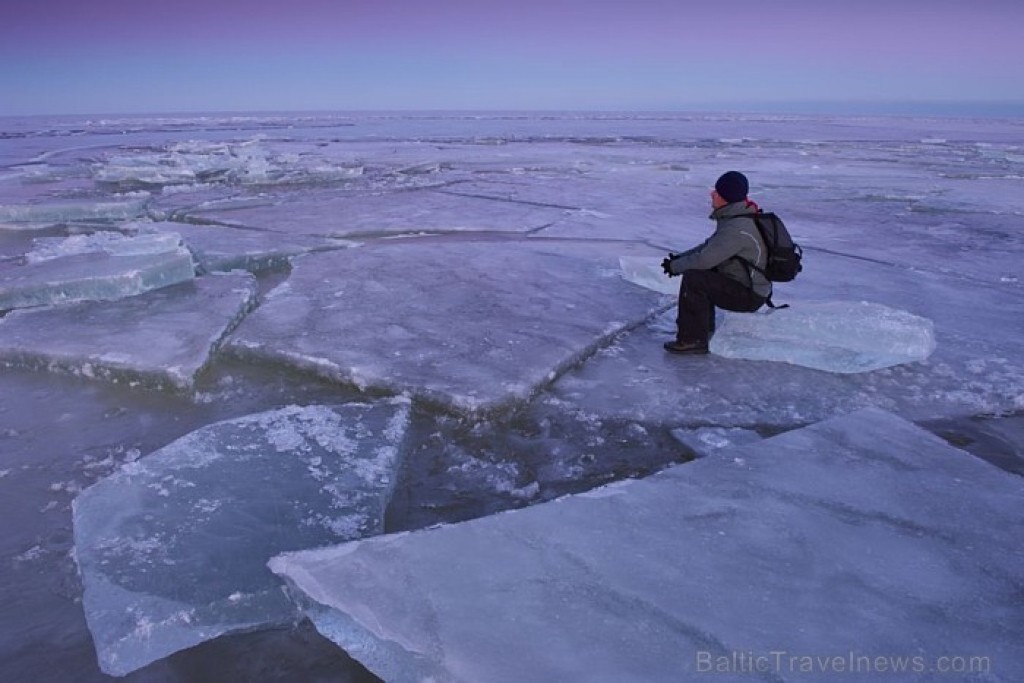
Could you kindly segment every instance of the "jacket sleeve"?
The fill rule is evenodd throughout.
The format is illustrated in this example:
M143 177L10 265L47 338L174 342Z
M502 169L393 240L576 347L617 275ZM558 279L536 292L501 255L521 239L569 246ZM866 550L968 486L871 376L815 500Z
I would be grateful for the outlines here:
M712 269L738 254L744 245L739 236L719 229L707 240L702 244L690 250L676 256L670 263L671 273L678 275L687 270L707 270Z

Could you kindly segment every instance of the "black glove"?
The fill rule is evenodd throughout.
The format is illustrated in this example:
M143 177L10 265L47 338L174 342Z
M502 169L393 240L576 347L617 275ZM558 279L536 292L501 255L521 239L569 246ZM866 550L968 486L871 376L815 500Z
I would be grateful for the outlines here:
M671 262L676 256L675 254L669 253L668 257L664 258L661 264L663 270L668 277L672 277L675 275L671 269Z

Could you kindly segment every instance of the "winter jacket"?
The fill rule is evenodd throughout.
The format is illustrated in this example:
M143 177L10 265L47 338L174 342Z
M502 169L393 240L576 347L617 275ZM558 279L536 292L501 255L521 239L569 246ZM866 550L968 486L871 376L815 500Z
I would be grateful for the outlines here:
M670 265L672 274L681 274L687 270L714 270L752 289L758 296L769 297L772 291L771 283L761 273L749 268L739 258L745 259L763 269L767 261L767 253L754 221L743 217L756 213L757 208L755 204L741 201L728 204L715 210L710 217L716 221L716 230L704 243L673 258Z

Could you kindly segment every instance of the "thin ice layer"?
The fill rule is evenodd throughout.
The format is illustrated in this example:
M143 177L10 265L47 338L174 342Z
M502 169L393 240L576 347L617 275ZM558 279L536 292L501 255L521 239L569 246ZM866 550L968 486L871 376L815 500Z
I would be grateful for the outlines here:
M248 311L255 302L256 284L252 275L235 272L209 276L112 302L87 302L51 308L14 311L0 320L0 364L45 368L91 377L168 385L180 389L189 389L225 335Z
M135 219L144 214L149 195L117 200L88 201L84 200L64 200L31 204L14 204L0 205L0 221L20 223L56 223L68 221L111 221Z
M35 250L26 255L24 263L0 262L0 310L82 301L119 299L193 279L195 270L191 255L175 234L129 237L113 233L99 233L91 236L75 236L61 240L41 240Z
M1022 482L884 411L870 409L672 468L644 480L624 482L538 506L454 525L279 556L269 566L293 585L318 628L383 679L391 681L680 681L717 673L735 681L751 672L737 669L736 653L767 658L769 680L804 681L808 672L791 666L789 657L918 656L931 667L939 656L988 657L991 681L1017 681L1024 673L1024 610L1017 596L1024 577ZM840 673L854 681L877 681L881 670L873 663ZM772 652L784 655L776 667Z
M485 411L523 401L618 332L646 320L663 305L662 297L622 281L615 262L621 245L614 247L556 242L425 242L409 241L297 258L290 279L267 297L266 301L233 332L226 348L241 356L277 361L359 386L413 394L461 411Z
M278 624L294 618L294 608L284 596L278 579L266 569L266 561L280 552L317 547L382 532L384 512L392 491L409 415L407 402L395 401L372 404L290 407L217 423L195 431L84 490L74 502L75 555L85 589L83 604L101 668L108 674L123 675L168 655L223 634Z

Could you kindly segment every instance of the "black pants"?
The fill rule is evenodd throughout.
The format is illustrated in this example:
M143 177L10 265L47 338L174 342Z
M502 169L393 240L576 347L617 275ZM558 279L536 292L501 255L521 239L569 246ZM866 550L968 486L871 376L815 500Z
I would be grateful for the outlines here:
M684 343L698 343L707 344L715 329L715 307L738 312L752 312L757 310L767 301L742 284L715 271L707 270L687 270L682 275L678 307L677 328L677 341Z

